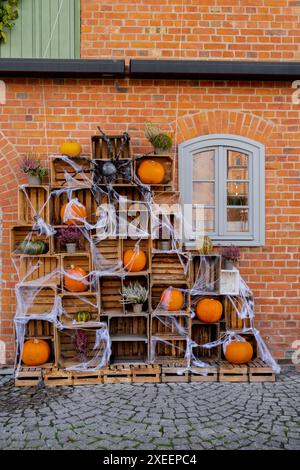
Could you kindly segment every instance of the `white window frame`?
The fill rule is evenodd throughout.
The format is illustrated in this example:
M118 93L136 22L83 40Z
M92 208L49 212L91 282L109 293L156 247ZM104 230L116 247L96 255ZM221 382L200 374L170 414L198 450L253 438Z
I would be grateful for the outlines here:
M232 244L240 246L263 246L265 243L265 149L264 145L254 140L235 135L223 134L213 134L195 138L184 142L178 146L179 162L178 161L179 177L179 189L181 193L183 208L183 215L185 220L187 213L192 214L185 208L192 205L193 157L197 153L210 150L215 148L215 233L208 233L214 242L214 245L227 246ZM249 156L249 173L248 177L249 181L249 233L239 232L225 233L227 197L226 192L227 187L226 183L227 161L225 157L226 150L233 150L242 152ZM196 241L184 240L186 247L193 247Z

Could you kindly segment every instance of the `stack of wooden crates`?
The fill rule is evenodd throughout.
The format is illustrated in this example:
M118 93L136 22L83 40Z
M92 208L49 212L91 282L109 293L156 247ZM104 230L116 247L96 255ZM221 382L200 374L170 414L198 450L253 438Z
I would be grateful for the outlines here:
M139 241L140 247L147 255L147 264L143 271L119 276L113 273L114 268L122 265L124 251L135 246L137 241L124 234L116 237L110 236L99 241L96 228L87 232L88 238L83 237L80 250L73 254L66 253L57 241L55 235L48 237L33 230L36 213L55 229L61 227L61 208L68 200L68 191L56 191L68 189L87 208L87 221L92 225L97 222L99 205L109 202L106 182L97 181L100 191L94 191L92 185L95 163L100 166L109 159L107 144L101 136L92 136L92 155L72 158L80 172L57 156L51 157L49 183L41 186L26 186L19 190L19 224L11 229L11 250L18 263L22 294L34 299L24 313L26 324L25 340L35 337L47 340L51 346L50 362L39 368L21 367L16 381L16 385L35 385L42 377L48 386L93 383L196 381L217 381L275 380L273 371L256 359L248 366L233 367L225 361L220 346L210 349L199 346L191 349L195 357L210 364L209 369L185 368L190 365L188 351L192 340L199 345L218 340L222 331L231 330L238 332L250 325L239 319L224 289L220 283L226 274L221 268L221 257L217 254L202 256L193 252L183 252L179 241L178 252L169 253L161 249L161 239L152 239L151 235L155 229L153 219L149 217L148 235L144 235ZM97 331L101 326L94 322L105 322L109 332L112 352L109 365L100 370L65 370L79 361L72 338L75 329L83 329L88 333L90 359L98 352L93 350ZM180 194L174 190L174 161L171 155L151 155L132 158L130 142L126 142L120 157L129 167L132 175L137 173L138 167L146 157L162 162L166 170L164 181L160 185L150 186L152 203L180 203ZM78 294L65 291L62 272L72 265L80 266L88 272L99 270L104 271L86 292ZM223 316L220 322L212 324L203 324L191 314L198 300L206 297L219 298L223 305ZM148 288L149 296L142 312L137 314L121 302L121 293L124 285L136 281ZM162 291L171 286L185 291L185 304L181 311L171 312L160 309L159 305ZM126 196L132 203L142 201L140 186L121 177L111 185L115 194ZM19 245L29 233L32 240L43 240L47 245L47 252L41 256L19 254ZM65 313L61 319L63 329L59 328L42 318L51 310L58 296ZM90 312L90 323L77 324L72 321L76 312L82 310ZM123 136L110 136L116 156L122 143ZM171 213L170 220L175 232L181 229L181 222ZM192 289L200 277L206 281L201 283L201 291ZM227 293L238 302L238 290ZM252 341L257 355L254 337L250 333L247 339ZM29 319L32 314L40 315L39 319ZM73 179L66 182L66 173ZM254 375L251 371L253 366L258 373ZM176 325L185 328L180 333ZM32 264L38 267L31 271ZM130 220L130 214L125 215Z

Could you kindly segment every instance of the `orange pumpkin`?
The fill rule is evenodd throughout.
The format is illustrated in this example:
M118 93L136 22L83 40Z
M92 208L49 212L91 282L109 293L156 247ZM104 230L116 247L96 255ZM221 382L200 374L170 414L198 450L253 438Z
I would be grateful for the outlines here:
M145 160L139 165L137 173L139 178L142 183L147 184L159 184L163 182L165 174L165 169L162 164L158 162L153 160L148 159Z
M78 218L79 219L86 219L87 215L87 211L85 207L83 205L79 205L74 202L70 205L68 209L68 213L66 216L70 216L70 215ZM67 204L64 204L61 209L60 213L62 222L68 225L72 225L79 224L82 222L79 220L73 219L69 219L69 218L65 220L65 212L66 210Z
M23 346L22 361L25 365L30 366L37 366L41 365L45 363L49 360L50 354L51 353L49 344L45 340L39 339L35 339L26 340Z
M253 355L253 348L251 344L249 342L245 341L246 342L238 341L232 341L227 345L226 349L224 353L226 358L228 362L235 364L243 364L247 363L252 359Z
M196 314L200 321L207 323L212 323L217 322L221 319L222 315L223 308L221 302L215 299L206 298L199 301L196 306Z
M169 287L163 291L161 297L160 302L164 309L168 310L169 311L176 311L181 310L184 304L184 297L183 293L180 290Z
M88 290L87 277L86 279L87 274L85 270L82 268L78 266L71 265L70 269L67 270L65 275L64 276L64 285L66 290L73 292L83 292Z
M70 140L65 142L61 145L60 150L61 154L64 155L71 157L75 157L80 156L82 150L81 145L77 142Z
M124 266L127 271L133 272L137 272L141 271L145 268L147 261L147 260L146 256L144 252L138 248L136 249L129 249L125 251L123 258Z

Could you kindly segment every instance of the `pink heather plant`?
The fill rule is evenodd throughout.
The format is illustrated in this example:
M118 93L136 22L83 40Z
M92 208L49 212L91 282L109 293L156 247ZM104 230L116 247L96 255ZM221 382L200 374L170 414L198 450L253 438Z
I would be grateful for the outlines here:
M226 247L221 250L221 254L224 259L236 262L239 260L240 256L240 251L239 247L235 246L228 246L230 247Z

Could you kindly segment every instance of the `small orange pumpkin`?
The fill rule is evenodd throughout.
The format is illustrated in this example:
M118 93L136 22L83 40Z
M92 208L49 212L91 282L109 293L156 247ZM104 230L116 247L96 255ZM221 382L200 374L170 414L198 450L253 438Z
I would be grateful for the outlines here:
M82 268L78 266L71 265L70 269L67 270L65 275L64 276L64 285L66 290L73 292L83 292L88 290L87 277L86 279L87 274L85 270Z
M221 302L215 299L207 298L206 298L199 301L196 306L196 314L200 321L207 323L213 323L217 322L221 319L222 315L223 308Z
M22 361L25 365L30 366L38 366L46 363L49 359L51 353L49 344L45 340L33 338L35 339L26 340L23 346Z
M164 309L168 310L169 311L176 311L181 310L184 304L184 297L183 292L178 289L174 289L176 288L169 287L163 291L161 297L160 302Z
M74 202L68 209L68 216L73 216L79 219L86 219L87 215L87 211L85 207L83 205L79 205ZM81 220L71 219L69 219L69 218L65 220L65 212L68 204L64 204L61 209L60 213L62 222L68 225L73 225L82 223L81 222Z
M154 160L146 159L139 165L137 173L139 178L142 183L147 184L160 184L163 182L165 174L165 169L163 164Z
M144 252L138 248L136 249L129 249L125 251L123 258L124 266L127 271L132 272L137 272L141 271L145 268L147 261L147 260L146 256Z
M231 363L236 364L243 364L247 363L252 359L253 355L253 348L251 344L249 342L245 341L246 342L238 341L231 341L227 346L225 352L224 352L226 360Z
M61 145L60 150L61 154L64 155L71 157L75 157L80 156L82 150L81 145L77 142L72 140L68 140Z

